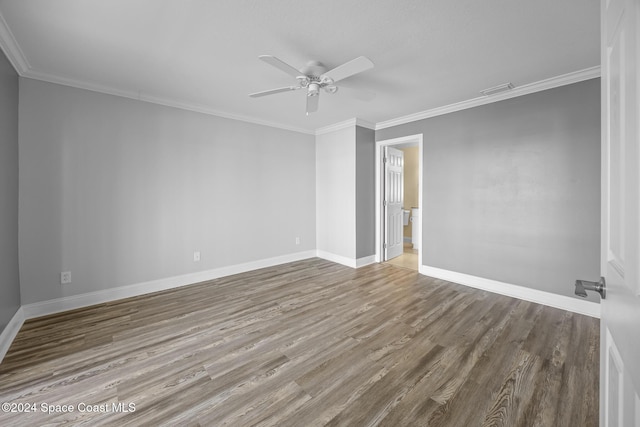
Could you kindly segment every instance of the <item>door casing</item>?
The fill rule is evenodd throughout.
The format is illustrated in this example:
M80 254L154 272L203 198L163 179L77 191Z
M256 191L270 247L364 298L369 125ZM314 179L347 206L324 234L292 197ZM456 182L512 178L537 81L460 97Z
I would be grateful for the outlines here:
M422 251L424 247L422 233L422 226L424 215L423 188L423 134L415 134L386 140L376 141L375 158L375 204L376 208L375 223L376 227L375 238L375 248L376 246L375 259L376 262L381 262L384 257L384 223L383 219L384 209L383 203L384 197L383 177L384 171L383 157L384 153L384 147L388 146L409 145L417 145L419 148L419 196L420 218L418 223L420 240L420 246L418 250L418 268L422 271Z

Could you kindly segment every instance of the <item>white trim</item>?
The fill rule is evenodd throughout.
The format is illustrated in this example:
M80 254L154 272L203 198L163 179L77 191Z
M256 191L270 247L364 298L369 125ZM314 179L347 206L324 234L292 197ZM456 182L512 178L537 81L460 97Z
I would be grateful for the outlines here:
M2 15L0 12L0 46L20 76L24 77L78 88L142 101L225 118L287 130L306 134L317 135L330 132L354 125L376 130L382 129L469 108L519 96L595 78L600 76L600 65L516 87L515 89L492 96L483 96L385 121L374 123L358 118L319 128L314 131L306 129L252 117L220 111L203 105L142 94L136 91L130 91L84 81L54 75L33 70Z
M315 135L315 131L280 123L252 117L215 110L203 105L199 105L191 103L184 103L169 99L162 98L141 94L139 100L155 104L167 106L205 114L223 118L241 121L280 129L290 131L311 135Z
M357 119L353 118L348 120L337 123L327 126L316 129L315 134L316 136L324 134L333 132L339 130L355 126L356 120Z
M373 255L365 257L359 258L355 260L356 267L354 268L359 268L368 265L372 264L376 262L376 256L374 255Z
M375 130L383 129L420 120L450 113L507 99L521 96L541 91L600 77L600 66L596 66L586 69L519 86L512 90L491 96L482 96L452 104L431 109L397 118L376 123Z
M57 76L47 73L31 70L25 70L21 75L21 77L34 80L46 82L99 93L137 100L141 100L139 92L123 90L111 87L69 78Z
M356 259L347 257L340 255L335 254L321 250L316 250L317 257L346 266L352 268L359 268L377 262L376 255L372 255Z
M69 78L61 77L45 73L29 70L21 74L22 77L91 91L94 92L117 96L154 104L200 113L213 116L277 128L290 131L307 134L314 135L314 131L284 124L236 114L224 112L210 108L204 105L165 98L156 97L135 91L122 90L111 87Z
M12 343L26 319L24 311L22 307L20 307L6 326L0 335L0 363L4 358Z
M353 268L357 268L357 263L356 259L343 256L335 254L321 250L316 250L317 257L333 262L341 264Z
M384 146L390 146L413 143L419 146L419 191L418 189L419 197L420 218L418 224L418 234L422 240L422 228L424 211L423 207L423 162L424 154L423 134L415 134L386 140L376 141L375 158L375 246L376 250L375 255L376 262L380 262L384 260L383 240L382 231L382 210L383 210L381 197L382 185L382 170L383 166L381 153ZM420 242L418 249L418 259L422 261L422 242ZM413 226L417 225L414 221Z
M317 251L312 250L280 256L193 273L140 283L88 293L76 295L35 303L23 305L24 315L26 319L38 317L55 313L103 303L116 300L180 287L231 275L315 257Z
M314 131L284 124L217 110L198 104L147 95L134 91L121 90L116 88L31 70L19 47L11 35L3 35L3 30L8 32L8 27L3 27L0 19L0 44L14 66L22 77L108 94L215 116L307 134L319 135L354 126L359 126L374 130L378 130L474 107L574 83L600 77L600 66L593 67L520 86L510 91L491 96L483 96L436 108L385 121L374 123L358 118L353 118L342 122L319 128Z
M356 118L356 126L358 126L373 130L375 130L376 124L365 120L364 119Z
M348 128L358 126L373 130L377 129L375 124L362 119L357 118L353 118L348 120L340 122L330 125L316 129L315 134L316 136L337 131Z
M534 289L461 273L451 271L431 266L421 265L419 269L420 274L448 281L467 286L492 292L561 309L589 316L596 318L600 318L601 309L600 304Z
M30 65L7 24L1 12L0 14L0 47L18 73L21 75L32 67Z

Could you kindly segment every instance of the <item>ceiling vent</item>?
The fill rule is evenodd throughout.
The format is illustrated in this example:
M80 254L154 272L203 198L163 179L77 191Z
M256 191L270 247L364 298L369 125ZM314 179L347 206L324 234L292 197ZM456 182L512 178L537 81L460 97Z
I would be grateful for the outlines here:
M514 89L514 85L511 82L503 84L497 86L486 89L480 91L483 95L487 96L491 96L494 95Z

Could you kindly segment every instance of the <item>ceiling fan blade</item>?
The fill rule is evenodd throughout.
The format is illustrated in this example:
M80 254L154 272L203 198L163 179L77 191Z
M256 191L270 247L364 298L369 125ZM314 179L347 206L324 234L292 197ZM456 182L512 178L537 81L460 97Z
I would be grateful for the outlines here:
M288 86L290 87L286 87L269 90L253 93L249 95L249 96L254 98L284 92L296 90L301 89L301 87L295 86Z
M339 87L339 91L344 93L354 98L365 102L369 102L376 98L376 93L365 89L362 89L341 83Z
M298 77L303 74L298 70L292 66L286 63L274 56L268 55L262 55L258 57L265 62L277 68L294 77Z
M319 96L317 95L315 96L307 96L306 111L307 115L311 112L316 112L318 108L319 100Z
M322 77L328 77L335 82L346 78L358 73L365 71L374 67L374 64L367 58L363 56L360 56L337 67L325 73Z

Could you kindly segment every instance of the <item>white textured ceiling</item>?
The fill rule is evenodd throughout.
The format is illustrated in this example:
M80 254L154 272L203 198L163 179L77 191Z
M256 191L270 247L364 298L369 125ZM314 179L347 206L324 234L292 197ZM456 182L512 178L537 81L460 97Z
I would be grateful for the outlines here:
M0 32L2 46L12 54L14 62L22 62L22 75L61 82L165 102L310 131L356 117L375 123L478 97L480 90L508 82L518 86L599 65L599 0L587 0L233 0L0 0L0 12L9 31ZM295 91L255 99L247 97L249 93L295 84L288 75L257 59L262 54L274 55L298 68L315 59L331 68L363 54L373 61L375 68L344 81L354 86L374 91L378 96L368 104L348 96L345 90L334 95L321 93L319 112L305 116L305 92Z

